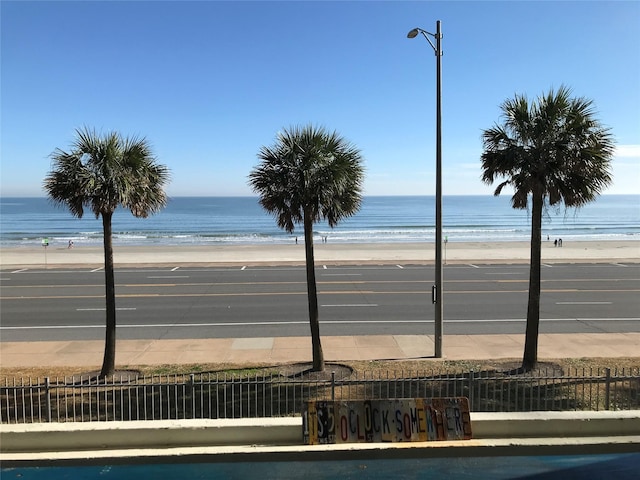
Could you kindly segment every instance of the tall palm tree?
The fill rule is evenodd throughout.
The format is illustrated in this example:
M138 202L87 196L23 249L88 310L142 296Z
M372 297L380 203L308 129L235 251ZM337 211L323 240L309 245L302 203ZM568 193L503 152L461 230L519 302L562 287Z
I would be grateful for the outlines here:
M570 88L562 86L556 91L552 90L530 103L526 96L517 95L501 104L503 123L483 131L482 178L484 183L491 184L498 179L503 179L493 194L498 196L506 185L511 186L514 192L510 202L515 209L528 209L531 202L531 230L529 290L524 353L522 367L526 371L536 367L540 311L541 270L542 218L545 208L552 206L580 207L595 199L612 182L610 162L614 151L614 141L609 129L605 127L596 119L592 101L584 98L572 98Z
M111 132L101 137L93 130L85 128L76 130L76 138L69 153L57 148L51 155L52 169L44 180L44 187L51 200L56 204L68 207L72 215L79 218L83 216L85 207L90 209L97 218L102 217L103 231L105 278L106 320L105 348L100 377L111 375L115 369L116 329L116 309L112 235L112 216L118 206L129 209L134 216L144 218L166 206L167 198L163 188L169 179L169 171L165 166L157 164L146 139L134 137L123 138L118 132Z
M291 234L297 224L303 224L304 233L309 315L313 354L313 371L324 371L324 359L320 338L318 305L314 263L313 236L313 224L326 219L330 227L335 227L339 221L356 213L361 205L361 194L364 170L360 151L335 132L329 132L324 129L311 126L295 127L280 133L272 147L262 147L258 155L262 163L254 168L249 175L249 184L260 197L261 206L276 217L278 226Z

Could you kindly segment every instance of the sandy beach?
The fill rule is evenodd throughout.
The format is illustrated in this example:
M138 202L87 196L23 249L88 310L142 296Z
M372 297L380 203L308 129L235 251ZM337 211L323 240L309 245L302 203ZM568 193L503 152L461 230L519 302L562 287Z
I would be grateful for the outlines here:
M261 265L304 264L304 246L300 244L282 245L255 245L169 246L114 246L114 260L116 266L155 265L177 266L190 265ZM435 248L433 243L413 243L329 244L319 243L314 246L316 264L389 264L402 263L429 264L434 262ZM69 249L65 246L52 246L47 247L21 248L0 248L0 268L83 266L101 267L104 261L102 247L76 247ZM544 241L542 247L542 260L547 263L576 262L617 262L640 263L640 241L565 242L562 247L556 247L552 241ZM444 247L443 256L446 264L475 263L528 263L530 254L529 242L471 243L450 242Z

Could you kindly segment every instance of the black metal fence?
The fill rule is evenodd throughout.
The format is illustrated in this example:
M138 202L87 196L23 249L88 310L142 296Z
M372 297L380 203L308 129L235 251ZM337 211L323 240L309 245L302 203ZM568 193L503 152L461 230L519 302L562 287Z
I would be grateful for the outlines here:
M202 418L243 418L299 415L305 400L341 400L399 398L468 397L472 411L500 412L517 411L616 410L640 409L640 368L614 370L606 368L565 371L543 369L526 373L489 371L479 372L414 372L398 371L376 372L355 372L342 378L335 375L321 376L279 373L253 375L201 374L182 375L130 376L100 380L73 377L58 379L7 379L0 388L0 419L2 423L117 421Z

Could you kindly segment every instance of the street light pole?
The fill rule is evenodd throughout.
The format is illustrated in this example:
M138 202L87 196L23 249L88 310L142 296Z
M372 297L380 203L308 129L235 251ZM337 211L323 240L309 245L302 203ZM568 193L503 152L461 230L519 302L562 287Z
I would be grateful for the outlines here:
M431 33L416 27L407 34L407 38L414 38L421 33L432 47L436 56L436 182L436 192L435 221L436 225L435 240L435 282L432 292L432 301L435 306L435 329L434 334L435 358L442 358L443 318L443 259L442 254L443 250L442 237L442 152L441 109L441 60L442 56L441 41L442 37L441 28L441 23L438 19L436 23L436 34ZM435 38L435 45L430 38Z

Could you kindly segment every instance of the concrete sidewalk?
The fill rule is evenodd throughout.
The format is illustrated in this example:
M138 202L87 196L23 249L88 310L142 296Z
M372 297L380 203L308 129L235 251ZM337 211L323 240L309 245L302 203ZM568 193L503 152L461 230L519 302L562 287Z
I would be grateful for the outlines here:
M310 337L270 337L264 338L211 339L118 340L116 361L118 368L148 365L224 363L241 365L254 364L280 364L312 361ZM328 336L321 338L326 361L433 359L434 345L432 335L376 335L372 336ZM0 364L2 368L60 366L93 368L101 364L104 345L102 341L47 341L43 342L0 342ZM640 333L592 333L588 334L540 334L538 359L594 357L640 357ZM524 335L448 335L443 338L444 360L493 360L511 358L520 359L523 353Z

